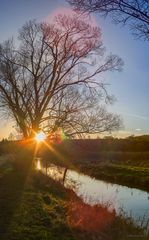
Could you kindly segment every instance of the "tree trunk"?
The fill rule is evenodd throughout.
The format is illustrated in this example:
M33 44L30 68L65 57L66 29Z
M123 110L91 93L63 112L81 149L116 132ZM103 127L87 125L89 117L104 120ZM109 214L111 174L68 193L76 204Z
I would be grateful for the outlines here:
M30 135L31 133L31 137L35 137L36 133L38 133L40 130L39 124L40 126L39 121L34 121L34 124L33 122L31 131Z

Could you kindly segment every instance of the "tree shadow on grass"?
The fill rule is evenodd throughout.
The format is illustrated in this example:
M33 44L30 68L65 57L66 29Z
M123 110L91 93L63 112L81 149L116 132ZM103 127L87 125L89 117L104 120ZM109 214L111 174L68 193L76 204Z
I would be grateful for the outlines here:
M12 172L7 173L1 178L0 183L0 239L7 239L7 234L9 231L9 225L10 227L12 220L13 222L13 217L15 213L21 202L21 198L24 190L25 178L26 177L19 175L21 174L16 171L12 171Z
M14 153L13 157L14 159L12 163L12 168L10 171L6 171L1 175L0 182L0 240L8 240L7 236L8 236L11 225L13 222L14 216L18 209L21 203L23 194L24 192L25 184L27 180L30 170L32 163L32 157L30 153L30 152L23 151L21 150L20 152Z

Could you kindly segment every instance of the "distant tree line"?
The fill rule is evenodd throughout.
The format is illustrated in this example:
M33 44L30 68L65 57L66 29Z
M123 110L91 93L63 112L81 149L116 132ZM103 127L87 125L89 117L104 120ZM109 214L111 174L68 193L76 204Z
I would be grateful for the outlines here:
M69 145L69 151L74 151L74 153L85 152L89 153L90 152L114 151L135 152L149 151L149 137L148 135L144 135L146 136L134 137L133 136L123 139L114 138L108 139L79 139L67 140L61 143L58 147L59 148L63 149L67 149Z
M89 151L93 152L108 151L117 151L132 152L149 151L149 136L143 136L141 137L131 137L124 139L112 138L114 139L91 139L77 140L73 140L74 145L75 145L81 150L89 152Z

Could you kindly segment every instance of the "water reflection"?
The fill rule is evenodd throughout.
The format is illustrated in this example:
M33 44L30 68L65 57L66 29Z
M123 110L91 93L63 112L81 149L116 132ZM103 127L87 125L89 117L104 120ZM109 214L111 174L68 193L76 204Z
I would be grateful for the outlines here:
M84 202L88 203L92 205L99 203L110 206L108 208L114 208L117 214L122 213L133 218L136 222L138 224L146 227L147 224L149 224L149 193L136 189L123 186L116 184L107 183L106 181L96 180L86 175L78 173L78 172L61 167L56 166L52 164L48 165L42 161L38 157L37 162L37 169L41 170L44 173L58 181L60 181L66 188L70 188L74 190L78 196L82 198Z
M37 161L36 166L37 169L40 170L42 169L41 164L40 158L37 158L36 161Z

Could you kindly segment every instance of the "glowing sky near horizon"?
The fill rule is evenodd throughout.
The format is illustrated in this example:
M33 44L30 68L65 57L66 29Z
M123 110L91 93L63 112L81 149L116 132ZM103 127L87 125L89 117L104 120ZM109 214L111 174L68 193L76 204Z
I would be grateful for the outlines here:
M101 29L103 42L109 53L111 52L120 56L125 61L124 69L121 73L114 72L110 72L105 75L106 82L111 84L108 87L109 92L117 97L117 102L108 109L121 115L124 120L125 129L124 129L118 133L123 136L134 134L149 134L149 109L148 105L149 99L149 81L148 77L149 73L149 42L146 42L138 40L134 40L134 38L127 27L123 28L119 26L115 26L109 19L102 19L97 15L95 15L97 24L99 25ZM0 0L0 42L1 42L13 36L16 37L18 29L26 22L29 20L34 19L41 21L48 18L54 13L65 9L65 14L70 6L63 0L31 0L33 1L28 0L24 1L14 0L13 1L7 0L4 1ZM0 139L3 137L8 137L9 133L13 131L12 124L7 120L0 120Z

